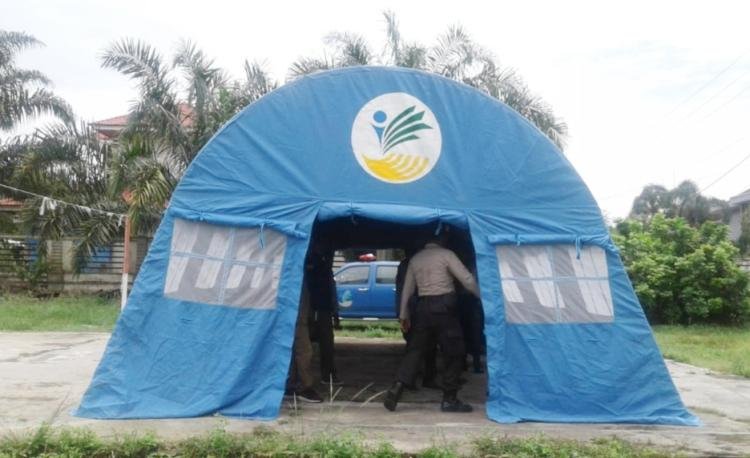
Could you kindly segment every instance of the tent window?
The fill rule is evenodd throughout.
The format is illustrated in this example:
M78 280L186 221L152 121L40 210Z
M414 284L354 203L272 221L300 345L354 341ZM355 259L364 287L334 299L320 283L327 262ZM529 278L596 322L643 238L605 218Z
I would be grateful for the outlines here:
M248 228L235 228L185 220L177 218L174 225L169 264L164 290L165 296L176 299L218 305L223 305L247 308L269 309L275 307L279 278L286 246L286 237L281 233L270 229Z
M580 248L580 254L573 245L499 245L496 249L508 323L526 324L535 323L587 323L612 322L614 314L605 251L599 246L585 246Z

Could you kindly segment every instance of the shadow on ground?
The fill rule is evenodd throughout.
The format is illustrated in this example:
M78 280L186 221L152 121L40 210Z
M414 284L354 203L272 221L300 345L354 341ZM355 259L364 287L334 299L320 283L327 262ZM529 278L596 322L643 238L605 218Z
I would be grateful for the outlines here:
M336 340L335 351L335 359L339 377L344 384L340 386L331 386L322 382L316 386L320 394L330 401L332 393L335 401L344 401L382 403L383 393L392 383L405 350L405 344L402 340L384 339L352 339L342 338ZM485 374L476 374L470 369L463 373L462 378L466 381L459 393L459 397L465 402L471 403L475 409L483 410L486 399L487 384ZM408 403L439 403L442 397L442 391L433 389L421 388L421 374L416 383L417 390L405 390L401 401ZM320 374L317 349L313 361L313 374ZM438 369L438 381L440 384L443 365L441 357L438 353L437 363Z

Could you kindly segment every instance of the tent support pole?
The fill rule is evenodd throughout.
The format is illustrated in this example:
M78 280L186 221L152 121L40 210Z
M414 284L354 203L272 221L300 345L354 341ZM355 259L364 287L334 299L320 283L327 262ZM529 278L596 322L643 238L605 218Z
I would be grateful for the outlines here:
M124 241L124 251L122 267L121 294L121 310L124 309L127 300L128 290L130 259L130 232L131 230L130 219L127 215L125 218Z

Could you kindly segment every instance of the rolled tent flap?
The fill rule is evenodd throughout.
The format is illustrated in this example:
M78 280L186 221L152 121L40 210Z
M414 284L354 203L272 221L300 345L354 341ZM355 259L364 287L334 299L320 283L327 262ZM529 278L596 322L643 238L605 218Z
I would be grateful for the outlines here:
M216 213L196 211L173 206L167 211L173 216L187 220L204 222L233 227L268 227L284 234L288 236L303 239L307 238L309 234L298 229L299 224L296 222L240 215L231 215Z

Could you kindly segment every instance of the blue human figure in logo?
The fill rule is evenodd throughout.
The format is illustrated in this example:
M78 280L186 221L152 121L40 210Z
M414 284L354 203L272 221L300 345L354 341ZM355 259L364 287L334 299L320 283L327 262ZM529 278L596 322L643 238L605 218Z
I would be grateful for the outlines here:
M372 124L377 136L382 149L382 136L385 129L385 122L387 119L387 114L381 110L377 110L373 115L373 119L376 124Z

